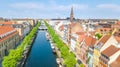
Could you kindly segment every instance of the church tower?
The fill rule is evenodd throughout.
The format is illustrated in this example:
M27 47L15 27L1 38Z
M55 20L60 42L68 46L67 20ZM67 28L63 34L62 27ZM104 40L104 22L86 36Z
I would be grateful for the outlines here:
M70 22L73 22L74 18L73 7L72 5L71 9L70 18Z

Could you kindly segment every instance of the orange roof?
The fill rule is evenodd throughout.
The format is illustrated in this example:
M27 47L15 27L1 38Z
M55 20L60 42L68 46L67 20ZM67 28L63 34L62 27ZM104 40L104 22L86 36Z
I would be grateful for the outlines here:
M105 31L110 30L111 30L111 28L101 28L98 30L107 30Z
M4 34L13 30L15 29L10 26L0 26L0 35L3 34Z
M118 51L120 50L120 48L115 47L115 46L112 45L110 46L101 53L105 55L108 57L112 56L114 54Z
M114 62L110 64L110 67L120 67L120 55Z
M86 33L84 32L76 32L76 34L80 35L84 35Z
M80 37L78 38L79 42L83 41L83 40L85 37L85 32L76 32L76 34Z
M96 40L96 39L91 36L85 36L86 47L87 46L91 46L95 44Z
M10 25L16 23L14 22L1 22L0 24L5 24Z
M85 36L86 35L80 35L79 38L79 42L82 42L84 40Z
M115 35L115 39L120 43L120 37L116 36Z
M61 30L64 30L64 25L62 25L58 28Z
M98 45L100 44L98 43L103 43L102 46L105 45L103 44L107 42L107 40L112 36L110 35L105 35L101 37L97 44Z
M15 35L15 34L19 34L18 33L17 31L7 36L2 38L1 40L0 38L0 42L1 42Z

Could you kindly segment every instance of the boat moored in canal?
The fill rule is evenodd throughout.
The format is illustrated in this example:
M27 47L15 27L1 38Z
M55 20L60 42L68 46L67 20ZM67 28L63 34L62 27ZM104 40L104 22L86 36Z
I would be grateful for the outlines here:
M46 39L49 40L50 39L50 35L47 33L46 34Z
M55 45L52 43L50 44L52 49L53 53L56 53Z

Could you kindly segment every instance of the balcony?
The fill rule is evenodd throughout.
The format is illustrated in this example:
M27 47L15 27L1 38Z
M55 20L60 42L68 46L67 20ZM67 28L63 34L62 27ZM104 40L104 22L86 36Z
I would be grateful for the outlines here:
M109 58L105 57L106 56L101 55L99 58L101 62L104 62L102 63L107 64L109 62Z

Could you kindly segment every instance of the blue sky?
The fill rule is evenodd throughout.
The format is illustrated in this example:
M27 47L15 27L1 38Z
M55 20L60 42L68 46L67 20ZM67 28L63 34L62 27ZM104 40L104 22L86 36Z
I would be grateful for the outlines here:
M118 0L0 0L0 17L9 18L64 18L69 17L70 13L70 9L72 5L74 8L74 14L75 18L85 18L83 19L90 18L118 18L119 20L120 16L120 1Z

